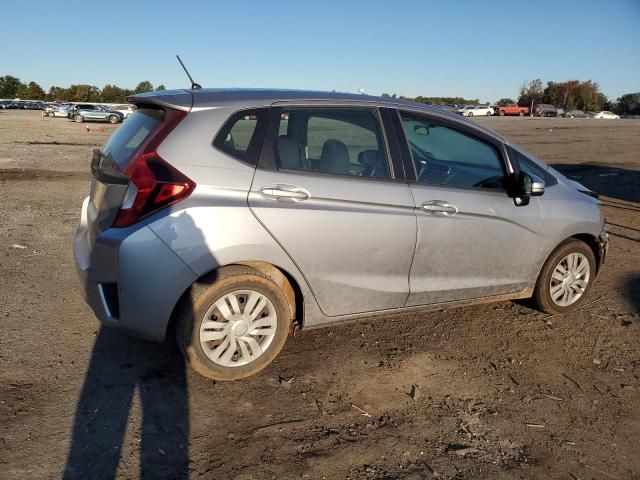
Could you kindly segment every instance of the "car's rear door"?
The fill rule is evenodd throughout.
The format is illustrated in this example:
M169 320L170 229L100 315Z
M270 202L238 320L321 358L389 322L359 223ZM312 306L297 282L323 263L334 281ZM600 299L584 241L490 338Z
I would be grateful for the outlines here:
M505 190L505 175L508 169L506 151L500 142L470 126L443 118L412 112L401 112L399 117L407 144L407 150L416 168L416 182L411 182L411 191L415 199L418 230L416 251L410 274L410 296L406 305L422 305L480 298L523 291L530 281L542 234L542 221L539 203L535 198L527 206L517 206Z
M297 265L307 280L320 307L326 315L334 316L398 308L404 305L409 293L408 276L415 246L416 224L413 199L401 167L392 163L394 158L387 143L379 110L374 107L339 105L303 105L281 104L272 107L265 140L249 197L249 207Z

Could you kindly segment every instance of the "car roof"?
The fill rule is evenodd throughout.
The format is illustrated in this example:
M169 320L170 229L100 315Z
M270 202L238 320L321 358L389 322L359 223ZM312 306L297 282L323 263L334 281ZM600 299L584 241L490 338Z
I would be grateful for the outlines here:
M408 110L418 110L444 117L457 122L472 126L502 141L507 142L504 138L492 130L457 114L446 108L436 105L429 105L399 98L381 97L357 93L352 93L286 89L236 88L203 88L193 89L166 90L142 93L127 97L128 101L135 104L153 103L169 107L195 111L224 106L238 109L266 107L278 102L289 102L302 101L317 102L358 103L396 108L404 108Z

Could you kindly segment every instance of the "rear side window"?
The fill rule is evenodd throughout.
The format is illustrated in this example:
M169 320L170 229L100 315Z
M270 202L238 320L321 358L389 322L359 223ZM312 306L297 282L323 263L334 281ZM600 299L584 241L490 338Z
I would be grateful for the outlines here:
M253 109L239 112L235 114L228 120L214 139L213 145L217 148L239 160L252 164L256 164L259 151L267 119L268 109Z
M104 168L124 172L131 161L135 152L142 143L161 125L165 118L165 111L161 109L142 108L137 110L116 130L102 150L103 162L102 164Z
M374 178L390 178L390 174L385 146L378 117L374 110L344 108L328 109L300 107L282 112L275 149L278 168L289 170L301 170L313 172Z

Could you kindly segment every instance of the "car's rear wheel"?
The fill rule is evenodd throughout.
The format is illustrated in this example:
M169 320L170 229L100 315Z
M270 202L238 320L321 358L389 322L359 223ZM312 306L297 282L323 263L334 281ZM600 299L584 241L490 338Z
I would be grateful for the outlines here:
M491 112L487 112L486 115L487 116L491 116L492 115Z
M81 115L78 114L74 116L74 121L77 123L81 123L85 120L84 119Z
M506 113L502 110L499 110L499 116L504 116L505 114Z
M233 266L221 269L214 279L197 283L192 287L189 297L185 299L178 313L176 331L177 342L189 365L205 377L216 380L235 380L253 375L271 363L282 349L287 338L292 320L288 303L284 294L276 284L264 275L247 267Z
M119 120L118 116L114 115L110 115L112 116L109 116L109 122L112 124L116 124L120 121Z
M594 281L596 272L596 260L592 249L585 243L576 239L571 239L564 242L550 255L542 269L535 288L533 298L537 305L542 311L553 314L565 313L578 307L584 300Z
M519 111L519 116L524 116L524 111L520 110L522 111Z
M469 112L467 116L469 117L473 117L473 112Z

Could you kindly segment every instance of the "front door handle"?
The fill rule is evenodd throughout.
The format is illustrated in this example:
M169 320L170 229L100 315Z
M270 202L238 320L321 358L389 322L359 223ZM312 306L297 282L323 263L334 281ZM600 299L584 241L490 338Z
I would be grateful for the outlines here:
M278 200L282 199L287 200L302 201L310 198L310 194L304 189L300 187L289 185L273 185L269 186L266 186L260 189L260 193L265 197Z
M457 214L459 211L457 207L445 201L441 200L434 200L432 201L428 201L423 203L421 207L424 212L439 215L443 215L448 216Z

